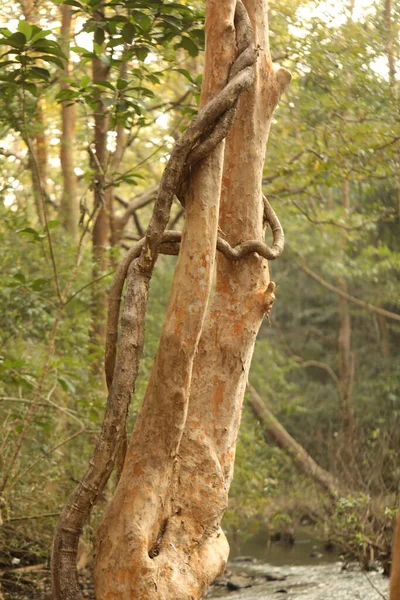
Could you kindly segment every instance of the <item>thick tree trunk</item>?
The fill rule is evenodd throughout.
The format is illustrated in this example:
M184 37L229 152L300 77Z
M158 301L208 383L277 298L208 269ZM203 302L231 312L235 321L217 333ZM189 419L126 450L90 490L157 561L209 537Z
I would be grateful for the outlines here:
M61 105L61 111L62 127L60 157L63 180L63 190L60 211L61 220L66 231L70 234L72 238L76 239L78 232L79 210L77 194L77 177L74 170L75 163L74 158L75 127L76 121L76 106L74 103L64 102ZM69 59L69 54L71 30L71 8L65 4L61 6L61 41L63 50L68 59L63 73L64 77L69 77L71 69ZM61 82L61 89L67 89L69 85L65 82Z
M193 362L203 322L212 281L217 232L220 189L221 185L223 150L223 143L212 154L193 169L188 191L185 196L186 210L186 222L169 304L158 350L145 398L127 453L123 470L113 499L97 536L97 553L95 569L96 600L149 599L173 598L177 600L200 597L209 583L220 571L227 554L227 546L222 535L220 540L215 536L216 545L219 549L215 557L207 556L208 545L188 538L183 527L174 543L166 543L164 537L170 526L171 482L173 472L180 458L178 450L186 420ZM207 3L207 39L206 68L203 86L203 102L225 86L234 50L234 0L214 1Z
M235 263L219 256L216 292L206 317L207 304L211 288L218 224L227 241L233 246L243 241L263 239L263 205L261 185L265 148L273 111L291 76L283 69L273 70L269 53L266 2L257 0L247 0L245 4L254 29L254 45L259 51L253 88L242 94L235 122L227 140L223 166L223 143L191 170L189 186L185 193L186 219L179 257L160 343L142 409L138 417L115 494L97 534L95 572L96 600L173 600L193 600L201 597L209 584L224 568L230 550L220 525L232 476L236 442L244 391L255 339L264 314L269 311L274 298L266 261L255 253ZM203 103L225 86L234 53L235 30L234 26L235 0L208 0L206 11L207 52L202 99ZM237 20L237 40L245 40L243 21ZM222 178L221 217L217 222Z
M331 496L336 499L340 492L340 486L338 481L327 471L318 465L302 446L289 434L264 403L255 389L249 384L248 386L250 407L254 415L260 424L262 428L264 435L267 439L272 438L280 448L290 456L298 470L321 486Z

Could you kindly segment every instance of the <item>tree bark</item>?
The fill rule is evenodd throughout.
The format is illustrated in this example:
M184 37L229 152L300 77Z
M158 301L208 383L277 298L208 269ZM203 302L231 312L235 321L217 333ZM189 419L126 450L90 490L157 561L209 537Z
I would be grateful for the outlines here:
M192 170L188 191L185 195L186 219L183 237L170 298L159 347L141 412L137 420L117 489L97 535L97 554L95 568L95 587L97 600L173 598L177 600L201 597L210 581L219 573L227 555L227 546L223 536L214 535L212 541L216 548L212 556L208 550L209 545L190 539L182 526L174 543L165 541L166 532L170 528L171 484L174 469L180 459L179 446L186 420L194 355L196 351L211 288L216 244L223 155L223 143L216 150ZM206 64L202 95L202 103L225 86L234 50L234 0L208 0L207 5L206 25L207 39Z
M298 470L309 477L323 488L332 497L336 499L340 493L340 486L338 481L327 471L318 465L302 446L289 434L264 403L254 387L248 384L249 398L249 402L251 410L261 426L266 439L272 438L280 448L290 456Z
M32 189L38 220L41 226L45 226L45 217L44 213L43 200L47 195L47 179L48 159L46 133L45 113L43 104L45 99L41 98L37 102L34 122L34 126L31 131L25 131L24 134L30 138L32 134L33 142L30 148L28 140L28 166L31 172L32 184ZM32 24L37 24L37 6L33 0L21 0L21 5L23 14L26 21ZM35 156L31 156L34 151Z
M396 519L395 532L393 540L392 559L391 569L390 584L390 600L400 600L400 511L398 511Z
M108 157L107 146L107 135L109 124L109 116L103 103L99 99L94 115L94 150L91 154L92 166L95 172L94 191L94 203L98 210L92 232L93 272L93 280L97 279L108 269L108 249L111 243L111 203L112 197L109 190L105 189ZM105 339L107 302L107 294L103 281L92 284L92 315L90 337L93 348L103 348ZM99 58L94 58L92 62L92 73L93 83L107 80L109 76L109 67ZM100 373L102 369L102 358L99 353L93 365L94 372ZM94 15L95 20L101 15L98 10Z
M78 232L79 210L77 194L77 177L74 170L75 163L74 158L75 127L76 125L76 104L68 102L62 102L61 107L61 113L62 127L60 157L63 180L63 191L61 199L60 215L63 226L73 239L77 238ZM63 4L60 9L61 11L61 40L62 48L67 58L66 64L63 75L65 77L70 77L71 73L71 68L69 58L72 14L71 9L68 5ZM68 83L62 81L60 86L63 90L68 88Z
M344 434L350 439L354 432L354 421L352 395L353 389L355 366L355 361L351 346L351 324L348 299L338 295L339 313L340 327L339 325L338 344L339 378L340 411ZM337 280L337 287L347 294L347 284L345 280Z

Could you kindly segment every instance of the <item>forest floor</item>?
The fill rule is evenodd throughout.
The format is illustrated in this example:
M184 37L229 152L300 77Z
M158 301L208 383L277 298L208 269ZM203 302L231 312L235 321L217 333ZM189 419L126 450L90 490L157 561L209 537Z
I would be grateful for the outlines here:
M277 598L277 594L284 594L287 600L375 600L387 597L388 581L379 571L365 573L354 563L344 569L342 563L319 564L312 566L287 565L278 567L257 561L247 564L233 563L229 565L229 570L210 587L206 597L224 600L267 600ZM35 568L23 568L1 573L2 593L1 600L51 600L49 565L35 565ZM85 568L80 574L82 590L85 600L95 600L91 570Z

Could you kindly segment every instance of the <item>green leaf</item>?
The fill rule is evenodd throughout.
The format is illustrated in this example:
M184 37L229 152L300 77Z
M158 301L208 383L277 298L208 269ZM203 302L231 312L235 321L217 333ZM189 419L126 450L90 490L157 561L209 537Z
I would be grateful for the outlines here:
M17 234L26 235L32 236L34 242L35 241L39 241L45 237L47 237L43 234L40 234L38 231L33 228L29 227L25 227L27 228L20 229L16 231Z
M141 46L135 49L135 50L137 58L141 61L144 62L150 51L148 47L144 46Z
M126 79L120 78L118 78L117 82L117 86L116 86L118 90L125 90L129 83Z
M70 48L71 51L79 55L82 54L87 53L88 51L88 49L78 46L74 46Z
M21 32L17 32L12 34L12 35L5 39L0 40L0 44L4 45L8 45L15 48L21 49L25 44L27 40L26 41L26 36Z
M178 47L182 47L189 52L190 56L195 57L198 55L199 51L197 45L193 42L191 38L184 36L186 37L182 37L181 41L178 45Z
M30 40L32 36L33 32L33 30L32 25L27 22L28 21L20 20L18 23L18 31L22 33L25 36L26 40Z
M67 58L59 45L55 42L51 40L44 39L40 39L32 44L32 49L38 52L42 52L46 54L52 54L60 57L67 61Z
M124 25L124 26L122 30L122 36L125 42L130 43L132 43L136 33L136 29L134 25L129 22Z
M53 33L49 30L42 30L38 28L39 29L32 37L30 41L33 42L45 38L50 34Z
M46 69L39 67L34 66L29 69L29 72L34 74L37 77L46 81L50 78L50 72Z
M84 6L77 0L61 0L60 4L61 3L65 4L69 6L73 6L82 9L80 10L85 10Z
M14 278L15 279L21 283L26 283L26 278L24 274L22 273L18 273L13 276Z
M67 378L63 376L58 376L58 381L63 390L68 392L68 391L72 393L73 395L76 391L76 388L72 382Z
M95 30L94 35L94 39L95 43L101 46L104 42L105 36L104 28L103 30L101 27L99 27Z
M111 38L108 42L107 45L108 48L114 48L123 45L124 41L123 37L118 36L118 37Z
M152 21L148 15L141 15L139 19L138 20L141 27L145 32L149 32L152 26Z
M90 83L91 85L91 77L87 75L83 75L80 81L80 86L81 88L85 88L89 86Z
M47 55L45 55L40 57L43 61L52 63L59 67L60 69L64 69L65 67L61 60L55 56Z
M113 90L111 91L115 91L116 88L109 82L105 80L100 81L96 82L96 86L104 87Z
M44 287L48 285L48 280L47 280L43 278L38 278L34 280L33 280L30 286L34 291L38 291L43 290Z
M30 92L33 96L37 96L38 90L36 85L32 83L28 82L23 82L23 87Z
M49 230L51 230L59 226L60 225L60 221L58 220L49 220L47 224Z
M185 69L179 68L175 70L181 74L192 83L194 83L193 79L190 73Z

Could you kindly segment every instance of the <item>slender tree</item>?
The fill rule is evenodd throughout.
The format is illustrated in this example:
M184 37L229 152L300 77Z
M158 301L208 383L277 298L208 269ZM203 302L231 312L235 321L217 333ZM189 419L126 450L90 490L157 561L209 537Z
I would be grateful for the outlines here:
M79 210L77 194L77 177L74 170L75 165L74 154L74 149L76 122L76 107L75 103L64 101L61 104L61 112L62 124L60 158L63 181L63 190L60 209L62 222L66 230L72 237L76 239L78 232ZM69 53L72 23L72 12L70 6L63 4L61 7L61 36L60 41L66 58L63 76L67 78L71 76L71 65L69 59ZM68 89L68 83L62 80L61 89Z

